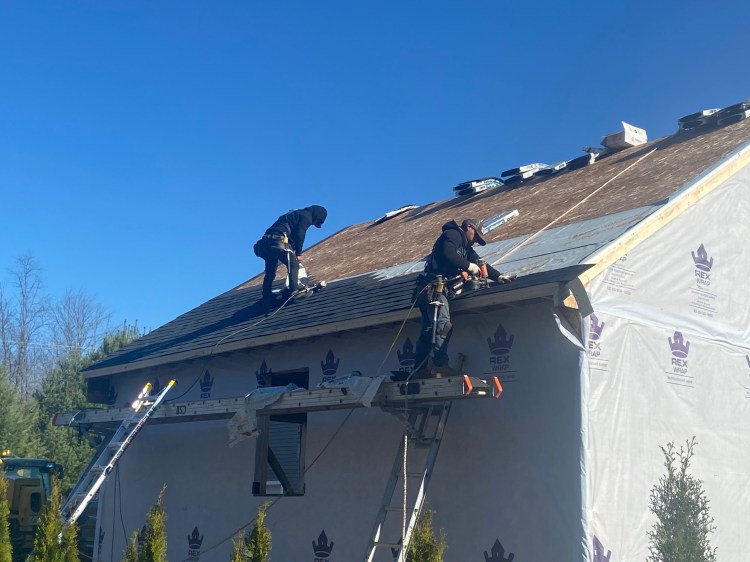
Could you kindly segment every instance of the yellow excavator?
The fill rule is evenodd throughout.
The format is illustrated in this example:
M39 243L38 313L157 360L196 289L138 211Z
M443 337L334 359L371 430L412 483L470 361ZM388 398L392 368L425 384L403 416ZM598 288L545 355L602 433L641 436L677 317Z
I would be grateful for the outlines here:
M42 511L51 493L51 479L53 475L58 478L62 477L64 469L61 465L45 459L23 458L12 456L9 450L1 450L0 455L0 468L8 482L9 523L10 533L14 562L24 560L32 550L34 537Z
M10 511L9 520L10 535L14 562L24 562L33 549L34 538L43 509L51 495L52 475L60 481L64 474L62 465L46 459L34 458L21 458L13 456L9 450L0 450L0 471L5 477L8 483L8 490L7 494ZM80 559L84 562L92 560L96 519L97 501L92 501L79 519L78 545Z

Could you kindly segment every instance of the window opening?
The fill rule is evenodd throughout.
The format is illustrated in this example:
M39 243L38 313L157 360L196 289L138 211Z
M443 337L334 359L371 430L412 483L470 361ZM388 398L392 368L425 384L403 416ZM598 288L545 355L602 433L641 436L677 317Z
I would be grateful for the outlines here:
M259 432L256 447L255 475L252 489L253 495L263 496L278 495L304 495L304 473L307 413L297 413L284 415L258 416ZM278 373L267 373L266 378L266 386L286 386L291 383L304 388L309 388L309 378L308 369L304 370Z

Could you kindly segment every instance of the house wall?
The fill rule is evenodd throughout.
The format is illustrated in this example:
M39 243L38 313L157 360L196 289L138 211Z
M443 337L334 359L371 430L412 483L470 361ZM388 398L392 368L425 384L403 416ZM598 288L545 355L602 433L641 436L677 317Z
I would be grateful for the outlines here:
M550 301L521 307L458 315L450 354L467 353L465 369L473 375L500 373L505 393L498 399L459 400L454 403L428 494L427 508L435 510L435 527L447 530L446 562L481 562L513 559L517 562L551 560L582 560L585 540L581 495L580 350L558 331ZM116 560L123 551L127 534L143 525L146 511L166 482L165 503L168 514L169 560L229 561L232 533L251 522L261 501L272 500L266 522L273 535L273 561L348 562L362 560L401 437L402 426L394 416L375 408L308 414L306 494L301 497L259 498L251 496L255 440L246 440L230 449L225 421L146 426L119 463L118 473L106 481L100 508L101 560ZM311 387L321 382L323 374L342 375L357 370L373 376L382 363L385 371L411 368L418 324L408 323L390 351L397 329L350 333L228 357L216 357L171 371L141 373L142 377L116 377L118 405L137 392L145 377L178 378L173 398L185 393L179 400L242 395L255 388L256 374L309 367ZM331 549L329 558L315 556L311 545L324 535ZM197 529L200 547L189 548L189 537ZM381 550L375 560L393 560L389 552ZM210 388L190 383L212 380Z
M689 473L702 480L716 528L710 543L717 547L719 560L742 560L750 550L750 535L743 530L750 518L750 304L746 284L750 273L750 256L745 247L750 235L750 167L744 169L607 269L588 287L595 312L586 322L588 341L587 357L583 375L588 452L587 485L590 560L599 561L645 560L648 554L648 532L656 521L649 509L649 492L665 472L664 457L659 448L672 441L678 448L695 435L697 442Z

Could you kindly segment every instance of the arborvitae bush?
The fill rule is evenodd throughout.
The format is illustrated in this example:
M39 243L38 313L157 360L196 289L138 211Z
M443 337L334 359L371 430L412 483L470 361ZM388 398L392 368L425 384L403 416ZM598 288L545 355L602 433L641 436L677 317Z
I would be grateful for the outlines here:
M248 560L252 562L266 562L270 560L269 554L272 548L271 539L271 532L265 527L265 517L269 504L265 503L259 506L255 527L250 535L247 545L247 552Z
M412 562L442 562L444 550L447 548L444 529L441 529L439 538L436 537L432 526L434 512L428 510L423 513L414 529L408 549L407 561Z
M73 524L63 528L63 521L61 517L61 507L62 503L57 479L52 475L51 480L51 493L43 510L34 540L34 547L31 558L35 562L79 562L77 538L77 525ZM62 535L62 541L58 540Z
M130 540L127 546L123 557L122 562L139 562L138 541L138 532L134 531L131 535Z
M660 447L664 455L667 472L652 489L650 495L650 509L658 518L652 530L648 532L650 541L648 562L716 562L716 549L710 547L708 535L715 530L714 521L709 512L709 502L702 488L702 481L687 474L697 440L695 436L676 452L674 444L670 442L666 447Z
M8 483L3 472L2 466L0 464L0 562L12 562L12 551L10 542L9 515L9 506L7 496Z
M167 515L163 505L163 496L167 485L164 485L161 490L155 503L149 511L146 520L146 530L141 551L140 562L166 562L167 543L166 526Z
M240 531L232 538L232 545L231 562L247 562L248 558L247 554L246 535L245 531Z
M80 562L78 543L77 539L78 533L78 526L76 522L67 526L63 532L61 549L62 547L62 556L63 562Z

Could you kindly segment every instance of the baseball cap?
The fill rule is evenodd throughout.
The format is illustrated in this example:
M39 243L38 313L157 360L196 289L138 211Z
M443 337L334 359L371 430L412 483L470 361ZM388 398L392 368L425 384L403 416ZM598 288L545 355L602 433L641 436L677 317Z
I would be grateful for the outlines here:
M481 220L470 218L468 218L463 220L461 227L465 228L470 225L475 231L475 240L482 246L486 245L486 242L483 237L484 232L484 228Z

